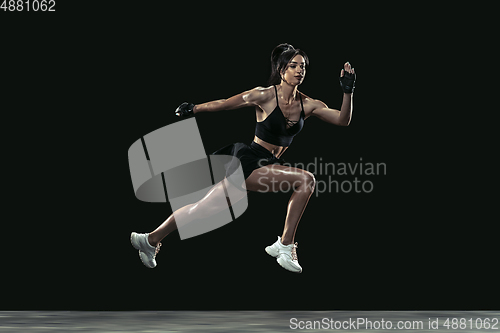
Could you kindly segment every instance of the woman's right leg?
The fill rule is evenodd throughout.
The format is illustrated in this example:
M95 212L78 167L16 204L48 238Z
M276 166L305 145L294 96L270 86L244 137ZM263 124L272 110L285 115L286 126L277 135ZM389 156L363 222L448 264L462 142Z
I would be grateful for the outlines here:
M187 205L177 210L172 214L157 228L149 234L148 241L151 246L156 247L159 242L169 234L177 229L175 218L176 216L185 223L188 223L194 220L214 215L228 208L228 204L233 204L245 197L247 191L241 191L225 179L216 185L199 201L195 203ZM231 197L232 202L227 201L223 204L221 204L220 196Z
M162 224L153 231L149 233L148 241L151 246L156 247L159 242L169 234L177 229L174 214L171 214ZM190 204L176 211L176 213L182 214L184 210L188 210L195 204Z
M246 196L246 192L232 185L225 179L209 190L209 191L202 199L195 203L187 205L177 210L163 223L157 228L149 234L139 234L132 231L130 239L133 247L139 250L139 256L144 265L149 268L153 268L157 266L155 258L161 244L160 241L170 233L178 228L176 220L180 223L186 224L192 221L214 215L228 208L229 200L226 198L230 198L233 204Z

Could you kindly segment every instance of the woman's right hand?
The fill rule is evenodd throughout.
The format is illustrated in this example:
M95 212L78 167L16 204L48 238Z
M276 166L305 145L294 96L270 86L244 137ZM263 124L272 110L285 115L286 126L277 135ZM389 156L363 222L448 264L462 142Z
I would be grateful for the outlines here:
M193 110L195 106L193 103L184 102L177 108L175 112L176 116L178 116L185 119L194 116L194 114Z

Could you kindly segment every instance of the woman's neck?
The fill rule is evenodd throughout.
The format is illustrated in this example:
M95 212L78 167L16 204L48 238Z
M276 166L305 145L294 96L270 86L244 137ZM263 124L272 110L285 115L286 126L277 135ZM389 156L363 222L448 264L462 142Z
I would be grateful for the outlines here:
M286 101L286 104L290 104L295 100L297 92L297 85L290 85L284 81L282 80L280 85L281 87L281 91L282 99Z

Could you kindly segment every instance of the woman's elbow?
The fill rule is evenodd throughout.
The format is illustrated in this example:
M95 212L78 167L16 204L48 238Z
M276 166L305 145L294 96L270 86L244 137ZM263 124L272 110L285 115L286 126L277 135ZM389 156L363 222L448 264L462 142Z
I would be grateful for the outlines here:
M351 121L350 119L346 121L342 121L337 124L338 125L344 127L350 126L349 125Z

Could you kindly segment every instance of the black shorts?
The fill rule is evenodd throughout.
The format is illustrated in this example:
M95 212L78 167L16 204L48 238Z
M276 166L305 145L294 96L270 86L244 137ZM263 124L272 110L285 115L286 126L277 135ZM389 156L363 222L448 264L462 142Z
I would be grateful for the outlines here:
M279 159L264 147L252 141L253 142L249 145L242 143L234 143L226 146L212 153L212 155L228 155L237 157L240 161L244 176L246 180L254 170L267 165L274 164L282 164L286 163L283 159ZM226 175L228 176L239 166L235 165L226 167Z

